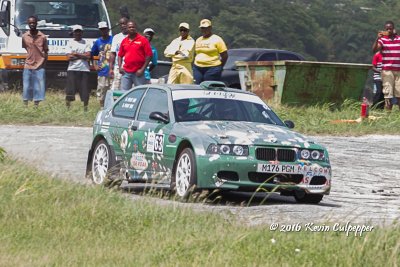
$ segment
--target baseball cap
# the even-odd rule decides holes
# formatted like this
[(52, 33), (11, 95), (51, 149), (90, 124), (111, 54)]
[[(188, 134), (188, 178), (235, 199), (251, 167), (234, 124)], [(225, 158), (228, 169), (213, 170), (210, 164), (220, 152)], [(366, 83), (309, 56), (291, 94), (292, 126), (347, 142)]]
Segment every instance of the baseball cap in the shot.
[(74, 26), (70, 26), (72, 27), (72, 31), (76, 31), (79, 30), (83, 31), (83, 27), (80, 25), (72, 25)]
[(179, 28), (184, 28), (189, 30), (190, 28), (189, 29), (189, 24), (184, 22), (183, 22), (179, 24)]
[(143, 31), (144, 35), (146, 33), (152, 32), (151, 33), (155, 34), (155, 31), (151, 28), (147, 28)]
[(206, 19), (202, 19), (204, 20), (201, 20), (199, 28), (206, 28), (211, 26), (212, 25), (210, 20)]
[(98, 23), (98, 27), (99, 29), (104, 28), (108, 28), (107, 22), (103, 21), (102, 21)]

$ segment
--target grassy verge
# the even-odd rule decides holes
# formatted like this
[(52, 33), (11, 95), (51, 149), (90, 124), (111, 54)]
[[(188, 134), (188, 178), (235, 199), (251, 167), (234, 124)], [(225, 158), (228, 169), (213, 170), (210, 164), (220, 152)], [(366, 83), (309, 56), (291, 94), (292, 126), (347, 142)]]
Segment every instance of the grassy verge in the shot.
[[(379, 119), (374, 120), (364, 121), (361, 123), (332, 123), (332, 121), (339, 120), (354, 120), (360, 117), (360, 103), (352, 101), (346, 101), (341, 105), (328, 104), (306, 107), (292, 107), (284, 106), (276, 107), (275, 110), (283, 120), (291, 119), (296, 125), (295, 130), (305, 134), (326, 135), (351, 135), (374, 134), (400, 134), (400, 113), (397, 106), (395, 106), (393, 112), (389, 113), (381, 110), (371, 110), (370, 115)], [(67, 110), (64, 101), (65, 97), (63, 93), (59, 91), (51, 91), (46, 93), (46, 100), (41, 103), (39, 109), (35, 110), (32, 104), (28, 108), (23, 105), (20, 94), (13, 92), (0, 93), (0, 100), (1, 105), (0, 114), (0, 124), (44, 124), (78, 126), (92, 126), (96, 114), (99, 109), (99, 104), (95, 97), (91, 97), (89, 105), (89, 112), (83, 112), (82, 103), (77, 99), (73, 104), (71, 110)]]
[(68, 110), (65, 103), (65, 94), (61, 91), (50, 91), (46, 93), (46, 99), (40, 103), (38, 109), (35, 109), (33, 103), (30, 101), (27, 107), (23, 104), (21, 93), (17, 93), (13, 91), (2, 93), (0, 93), (0, 101), (1, 105), (0, 112), (0, 124), (23, 124), (34, 125), (41, 124), (75, 126), (92, 126), (95, 117), (100, 108), (99, 103), (95, 97), (91, 96), (89, 103), (89, 107), (88, 112), (84, 112), (83, 107), (83, 102), (81, 102), (77, 94), (76, 101), (72, 102), (71, 108)]
[(155, 205), (143, 199), (132, 202), (118, 192), (73, 184), (50, 178), (16, 161), (7, 158), (0, 165), (0, 266), (193, 266), (396, 266), (400, 264), (400, 229), (394, 226), (389, 228), (376, 229), (359, 237), (349, 236), (342, 232), (271, 232), (268, 226), (254, 227), (247, 227), (213, 214), (193, 211), (182, 207)]

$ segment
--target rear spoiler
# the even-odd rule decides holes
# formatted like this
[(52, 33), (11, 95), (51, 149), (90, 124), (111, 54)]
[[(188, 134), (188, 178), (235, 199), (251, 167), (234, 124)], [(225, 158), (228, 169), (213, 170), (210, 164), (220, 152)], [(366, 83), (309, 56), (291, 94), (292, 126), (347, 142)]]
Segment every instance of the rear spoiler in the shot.
[(117, 101), (125, 92), (126, 94), (126, 91), (110, 90), (108, 90), (106, 94), (104, 105), (104, 109), (110, 108), (116, 100)]

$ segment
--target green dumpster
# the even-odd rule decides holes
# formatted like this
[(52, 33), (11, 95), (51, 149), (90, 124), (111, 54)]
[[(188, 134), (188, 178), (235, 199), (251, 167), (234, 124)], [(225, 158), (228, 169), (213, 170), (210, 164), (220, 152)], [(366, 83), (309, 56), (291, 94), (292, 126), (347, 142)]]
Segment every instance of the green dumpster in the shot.
[(244, 90), (250, 91), (256, 94), (268, 103), (277, 105), (281, 104), (298, 105), (308, 105), (322, 103), (341, 103), (346, 99), (354, 99), (358, 100), (362, 96), (369, 69), (371, 69), (371, 65), (367, 64), (340, 63), (326, 62), (296, 61), (274, 61), (240, 62), (235, 62), (238, 68), (241, 87)]

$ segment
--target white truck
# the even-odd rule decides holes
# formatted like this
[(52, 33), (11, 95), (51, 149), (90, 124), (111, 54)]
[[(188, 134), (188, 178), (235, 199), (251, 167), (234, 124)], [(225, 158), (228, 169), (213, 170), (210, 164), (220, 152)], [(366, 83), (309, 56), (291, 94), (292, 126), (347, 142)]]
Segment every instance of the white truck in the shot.
[[(15, 87), (19, 88), (22, 83), (22, 72), (26, 56), (26, 50), (22, 48), (22, 34), (28, 30), (27, 19), (29, 16), (34, 15), (38, 17), (38, 29), (48, 36), (49, 54), (46, 70), (46, 79), (48, 83), (57, 82), (56, 84), (60, 84), (65, 83), (65, 79), (68, 62), (66, 55), (66, 49), (68, 42), (72, 39), (71, 26), (78, 24), (82, 25), (84, 29), (83, 38), (90, 42), (94, 42), (100, 35), (97, 22), (106, 21), (110, 26), (110, 22), (106, 6), (103, 0), (68, 0), (56, 1), (34, 0), (0, 0), (0, 67), (1, 77), (0, 90), (10, 87)], [(95, 81), (95, 71), (92, 70), (93, 75), (91, 81)]]

